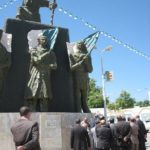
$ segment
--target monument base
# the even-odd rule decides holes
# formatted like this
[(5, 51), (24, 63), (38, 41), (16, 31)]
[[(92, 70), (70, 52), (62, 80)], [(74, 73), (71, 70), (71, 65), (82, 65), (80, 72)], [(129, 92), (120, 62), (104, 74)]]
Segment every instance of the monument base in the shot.
[[(83, 119), (84, 117), (91, 118), (92, 116), (92, 114), (78, 113), (33, 113), (32, 115), (32, 119), (35, 121), (39, 122), (40, 130), (40, 141), (41, 149), (44, 150), (70, 150), (70, 137), (71, 129), (75, 124), (75, 120), (79, 118)], [(15, 148), (10, 129), (11, 125), (19, 118), (19, 113), (0, 113), (0, 118), (1, 122), (0, 129), (0, 150), (14, 150)]]

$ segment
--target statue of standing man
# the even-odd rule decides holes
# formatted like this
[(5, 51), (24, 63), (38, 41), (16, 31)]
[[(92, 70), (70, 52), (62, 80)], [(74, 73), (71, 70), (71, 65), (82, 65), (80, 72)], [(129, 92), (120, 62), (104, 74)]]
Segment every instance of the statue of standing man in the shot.
[(39, 13), (39, 9), (42, 7), (47, 7), (51, 9), (52, 10), (54, 10), (57, 6), (57, 4), (55, 3), (51, 3), (47, 0), (23, 0), (22, 6), (20, 7), (19, 7), (16, 18), (18, 18), (22, 20), (26, 20), (38, 22), (41, 22), (40, 14)]
[(29, 107), (32, 108), (33, 111), (46, 112), (48, 111), (48, 101), (51, 100), (52, 100), (53, 94), (52, 96), (51, 81), (51, 71), (57, 69), (56, 57), (54, 52), (48, 48), (47, 43), (47, 37), (45, 36), (40, 36), (38, 40), (38, 45), (35, 49), (31, 50), (31, 60), (30, 77), (25, 95), (26, 102)]
[(88, 73), (92, 72), (93, 69), (91, 61), (91, 57), (88, 53), (87, 49), (84, 43), (84, 42), (80, 41), (82, 42), (77, 42), (73, 48), (73, 52), (70, 56), (70, 63), (71, 69), (73, 73), (73, 78), (75, 94), (75, 103), (76, 111), (79, 112), (81, 111), (81, 109), (86, 113), (90, 112), (90, 111), (87, 104), (88, 93), (89, 81)]
[[(0, 94), (1, 96), (2, 92), (2, 91), (5, 78), (7, 75), (7, 73), (11, 63), (11, 53), (7, 51), (7, 50), (3, 45), (0, 41)], [(0, 30), (0, 40), (1, 41), (2, 36), (3, 32), (4, 31)]]

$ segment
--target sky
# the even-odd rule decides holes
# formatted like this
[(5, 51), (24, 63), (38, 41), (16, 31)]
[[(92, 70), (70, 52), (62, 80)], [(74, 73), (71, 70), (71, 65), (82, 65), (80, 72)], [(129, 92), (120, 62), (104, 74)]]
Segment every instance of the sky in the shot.
[[(84, 0), (57, 0), (58, 6), (55, 12), (54, 25), (59, 27), (68, 28), (71, 42), (77, 41), (84, 38), (95, 31), (94, 31), (86, 26), (78, 19), (75, 20), (62, 12), (58, 11), (58, 8), (62, 8), (81, 18), (82, 18), (91, 24), (97, 27), (96, 31), (104, 31), (112, 35), (125, 43), (129, 44), (150, 56), (150, 10), (149, 8), (150, 4), (150, 0), (127, 0), (123, 1), (119, 0), (94, 0), (90, 1)], [(103, 57), (104, 65), (104, 70), (112, 71), (114, 76), (112, 82), (106, 82), (105, 87), (106, 91), (106, 95), (109, 96), (110, 101), (114, 101), (119, 95), (122, 90), (126, 90), (137, 100), (143, 100), (148, 99), (148, 92), (150, 89), (150, 61), (138, 55), (124, 47), (116, 43), (107, 37), (101, 35), (97, 43), (97, 49), (93, 50), (92, 55), (92, 61), (94, 70), (90, 75), (90, 77), (96, 80), (97, 86), (102, 86), (101, 75), (102, 74), (100, 60), (101, 56)], [(15, 17), (17, 9), (21, 4), (23, 0), (17, 0), (12, 4), (0, 11), (0, 28), (3, 28), (6, 19)], [(50, 24), (50, 17), (51, 13), (48, 8), (41, 8), (40, 11), (42, 22), (46, 24)], [(108, 45), (112, 45), (112, 51), (108, 52), (101, 53), (101, 50), (108, 46)], [(4, 4), (10, 0), (0, 0), (0, 6)]]

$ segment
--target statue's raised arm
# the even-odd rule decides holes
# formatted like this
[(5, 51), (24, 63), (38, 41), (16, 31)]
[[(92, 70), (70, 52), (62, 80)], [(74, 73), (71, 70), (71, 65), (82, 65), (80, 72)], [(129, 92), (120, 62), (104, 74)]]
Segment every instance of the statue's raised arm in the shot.
[(57, 6), (56, 2), (54, 1), (55, 2), (50, 2), (47, 0), (23, 0), (23, 1), (22, 5), (18, 8), (18, 12), (17, 13), (16, 18), (23, 20), (35, 21), (36, 22), (41, 22), (40, 13), (39, 15), (39, 10), (41, 7), (45, 7), (50, 8), (51, 11), (52, 9), (52, 14)]

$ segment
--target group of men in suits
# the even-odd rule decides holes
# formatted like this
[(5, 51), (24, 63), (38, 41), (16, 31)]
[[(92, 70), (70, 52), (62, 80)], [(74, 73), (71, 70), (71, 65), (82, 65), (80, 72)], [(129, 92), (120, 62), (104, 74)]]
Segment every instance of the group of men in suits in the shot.
[[(76, 150), (131, 150), (146, 150), (145, 144), (146, 136), (146, 131), (145, 127), (143, 123), (139, 118), (139, 116), (136, 116), (136, 118), (132, 118), (128, 121), (126, 121), (124, 117), (120, 116), (117, 117), (118, 122), (114, 124), (114, 120), (112, 118), (108, 124), (103, 116), (102, 116), (95, 120), (95, 126), (93, 127), (92, 128), (90, 124), (86, 118), (81, 121), (80, 119), (76, 120), (76, 126), (73, 127), (71, 131), (71, 136), (70, 143), (71, 149)], [(11, 130), (15, 144), (16, 148), (16, 150), (41, 150), (39, 140), (39, 127), (38, 123), (31, 120), (31, 111), (29, 107), (25, 106), (24, 106), (20, 108), (20, 119), (19, 119), (12, 125)]]
[(76, 123), (78, 124), (72, 129), (71, 134), (71, 148), (74, 150), (110, 150), (112, 137), (111, 130), (108, 124), (107, 124), (105, 119), (104, 116), (102, 116), (97, 120), (95, 120), (96, 125), (92, 128), (91, 127), (90, 123), (86, 120), (88, 119), (84, 119), (81, 121), (77, 121)]
[(120, 115), (118, 116), (117, 117), (117, 123), (114, 123), (114, 118), (110, 118), (109, 122), (106, 122), (105, 117), (101, 116), (95, 119), (95, 124), (92, 128), (92, 124), (88, 123), (87, 119), (82, 120), (84, 121), (77, 120), (76, 123), (77, 125), (72, 129), (71, 136), (71, 148), (74, 150), (146, 150), (145, 144), (146, 136), (146, 131), (145, 127), (143, 123), (139, 118), (139, 116), (133, 117), (131, 117), (127, 122), (125, 117)]

